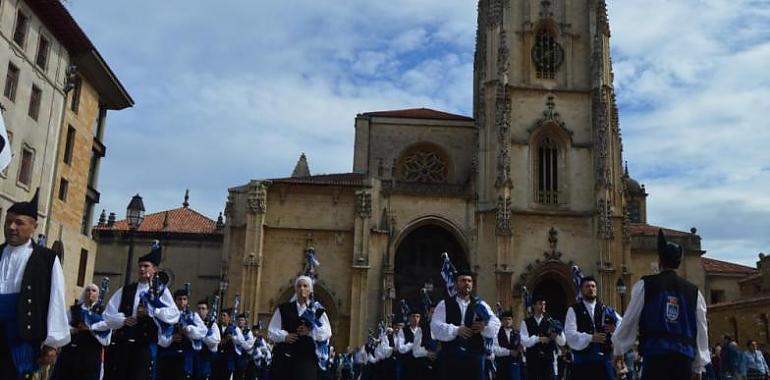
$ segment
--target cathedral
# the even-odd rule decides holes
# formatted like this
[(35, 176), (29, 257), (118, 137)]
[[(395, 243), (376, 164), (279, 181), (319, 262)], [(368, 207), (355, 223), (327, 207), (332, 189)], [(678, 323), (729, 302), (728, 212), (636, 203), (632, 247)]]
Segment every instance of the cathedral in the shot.
[[(466, 267), (476, 273), (475, 293), (492, 305), (499, 301), (505, 309), (512, 309), (517, 320), (523, 319), (522, 288), (546, 295), (549, 313), (560, 320), (576, 296), (570, 276), (573, 265), (598, 279), (600, 299), (622, 311), (634, 282), (658, 269), (654, 238), (659, 227), (646, 224), (646, 188), (630, 177), (624, 162), (610, 51), (610, 31), (605, 0), (479, 0), (472, 117), (423, 108), (359, 113), (354, 122), (355, 143), (352, 172), (312, 176), (307, 158), (302, 155), (290, 177), (252, 180), (247, 184), (230, 188), (225, 210), (227, 221), (224, 233), (223, 270), (229, 280), (225, 304), (238, 294), (242, 309), (266, 322), (276, 306), (291, 297), (294, 278), (305, 270), (309, 251), (319, 260), (315, 297), (326, 307), (334, 332), (333, 343), (339, 350), (366, 342), (367, 331), (393, 312), (401, 299), (416, 304), (423, 289), (431, 289), (435, 300), (446, 292), (440, 273), (442, 253), (447, 252), (456, 267)], [(687, 232), (664, 229), (670, 238), (685, 247), (681, 275), (703, 288), (704, 278), (700, 237), (694, 228)]]

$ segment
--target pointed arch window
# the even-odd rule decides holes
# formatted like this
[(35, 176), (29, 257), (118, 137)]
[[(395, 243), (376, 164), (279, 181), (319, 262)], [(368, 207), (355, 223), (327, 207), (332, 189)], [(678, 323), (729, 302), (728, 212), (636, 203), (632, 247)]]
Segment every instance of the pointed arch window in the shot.
[(564, 52), (562, 47), (556, 40), (554, 34), (547, 30), (541, 30), (536, 34), (535, 41), (531, 54), (536, 70), (536, 77), (539, 79), (553, 79), (557, 70), (563, 61), (564, 57)]
[(538, 172), (537, 201), (542, 204), (551, 205), (557, 205), (559, 202), (559, 178), (558, 171), (559, 151), (558, 146), (551, 137), (545, 137), (538, 146), (537, 166)]

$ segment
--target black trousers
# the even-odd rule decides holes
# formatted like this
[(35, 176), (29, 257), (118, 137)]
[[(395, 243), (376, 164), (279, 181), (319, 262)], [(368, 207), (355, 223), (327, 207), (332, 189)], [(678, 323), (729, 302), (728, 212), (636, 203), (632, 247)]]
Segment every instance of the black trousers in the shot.
[(447, 380), (483, 380), (485, 372), (485, 358), (483, 355), (463, 354), (454, 355), (452, 354), (447, 354), (442, 360), (443, 367), (442, 370), (442, 379)]
[(315, 357), (311, 358), (279, 358), (275, 355), (271, 368), (270, 379), (277, 380), (317, 380), (319, 370), (318, 361)]
[[(545, 359), (538, 360), (528, 360), (526, 364), (526, 380), (552, 380), (555, 378), (554, 367), (553, 359), (549, 360)], [(589, 377), (589, 379), (593, 379), (593, 377)], [(572, 377), (576, 379), (578, 377)], [(661, 380), (660, 378), (655, 380)]]
[(125, 341), (112, 346), (108, 350), (107, 361), (105, 364), (105, 380), (144, 380), (152, 378), (157, 366), (156, 359), (153, 354), (154, 349), (149, 344)]
[[(614, 380), (614, 378), (608, 378), (606, 367), (604, 362), (591, 362), (593, 363), (572, 364), (571, 370), (572, 378), (575, 379), (608, 380)], [(661, 379), (655, 379), (658, 380), (663, 380)]]
[(667, 355), (644, 356), (643, 360), (641, 380), (688, 380), (692, 378), (692, 359), (680, 354), (666, 354)]
[(83, 345), (69, 344), (62, 348), (53, 370), (52, 379), (57, 380), (99, 380), (101, 370), (103, 346), (99, 345)]

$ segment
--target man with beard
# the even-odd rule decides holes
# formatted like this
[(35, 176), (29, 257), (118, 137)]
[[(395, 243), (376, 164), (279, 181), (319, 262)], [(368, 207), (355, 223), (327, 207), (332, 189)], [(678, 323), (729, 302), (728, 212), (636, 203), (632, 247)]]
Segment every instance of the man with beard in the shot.
[(38, 358), (43, 359), (46, 352), (41, 347), (62, 347), (71, 341), (64, 295), (65, 285), (61, 263), (55, 252), (35, 243), (32, 238), (37, 228), (38, 208), (38, 192), (30, 202), (20, 202), (13, 205), (8, 209), (4, 225), (4, 230), (6, 242), (0, 247), (0, 379), (15, 379), (30, 376), (38, 369)]
[(658, 260), (661, 270), (658, 274), (645, 276), (633, 286), (630, 301), (624, 316), (624, 322), (616, 331), (612, 339), (616, 365), (620, 368), (624, 368), (623, 354), (632, 348), (639, 332), (639, 350), (643, 359), (642, 372), (642, 380), (659, 379), (682, 380), (700, 378), (706, 364), (710, 363), (708, 340), (705, 299), (696, 286), (677, 275), (676, 270), (681, 264), (683, 256), (682, 248), (678, 244), (667, 242), (662, 230), (658, 231)]
[[(486, 356), (486, 352), (484, 338), (493, 339), (500, 326), (500, 322), (487, 303), (472, 295), (473, 283), (472, 273), (468, 269), (456, 272), (454, 285), (458, 295), (441, 300), (436, 307), (430, 325), (433, 336), (442, 343), (441, 358), (443, 379), (450, 380), (481, 380), (485, 373), (484, 365)], [(481, 320), (477, 307), (482, 309), (485, 315), (489, 317), (487, 323)]]
[(597, 299), (597, 282), (592, 276), (583, 277), (580, 286), (582, 300), (570, 307), (567, 311), (565, 323), (565, 333), (567, 342), (573, 353), (573, 361), (571, 372), (576, 379), (590, 378), (598, 380), (611, 380), (615, 378), (611, 360), (612, 350), (609, 338), (619, 324), (621, 319), (613, 310), (609, 309)]
[(526, 351), (525, 355), (526, 361), (526, 380), (553, 380), (557, 372), (556, 354), (557, 346), (565, 345), (565, 335), (557, 328), (558, 322), (546, 314), (546, 299), (540, 294), (534, 294), (533, 299), (533, 315), (523, 320), (520, 327), (520, 340)]

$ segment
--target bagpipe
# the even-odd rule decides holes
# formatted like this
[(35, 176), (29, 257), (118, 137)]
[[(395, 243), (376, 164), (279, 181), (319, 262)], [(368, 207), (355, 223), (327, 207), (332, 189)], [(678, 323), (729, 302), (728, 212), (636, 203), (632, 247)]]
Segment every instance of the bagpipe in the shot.
[[(230, 322), (226, 328), (224, 334), (226, 336), (231, 336), (231, 337), (236, 335), (236, 324), (234, 320), (238, 314), (239, 310), (240, 302), (240, 295), (236, 294), (234, 297), (232, 310)], [(236, 350), (240, 355), (240, 352), (236, 344)], [(223, 339), (224, 341), (224, 336)]]
[[(184, 331), (187, 326), (195, 326), (195, 312), (190, 309), (189, 303), (180, 311), (180, 316), (179, 321), (176, 326), (176, 330), (175, 333), (181, 336), (185, 337)], [(203, 344), (202, 339), (191, 339), (187, 338), (190, 340), (192, 348), (196, 351), (201, 350)], [(189, 300), (191, 297), (191, 283), (184, 283), (184, 290)]]
[[(162, 302), (162, 296), (167, 288), (170, 278), (167, 272), (163, 271), (159, 271), (154, 275), (150, 281), (150, 287), (148, 291), (144, 292), (140, 295), (140, 304), (144, 307), (149, 317), (155, 315), (155, 310), (171, 306)], [(175, 325), (161, 321), (153, 317), (153, 319), (158, 328), (161, 335), (169, 339), (173, 334), (175, 329)]]
[(428, 318), (427, 314), (430, 309), (433, 305), (430, 292), (427, 288), (423, 287), (421, 291), (423, 307), (426, 314), (425, 319), (428, 325), (427, 334), (423, 334), (422, 338), (423, 342), (423, 346), (429, 351), (436, 352), (438, 348), (438, 341), (434, 340), (431, 335), (429, 326), (429, 322), (430, 318)]
[(219, 295), (215, 295), (211, 308), (210, 312), (206, 321), (207, 327), (212, 328), (213, 324), (217, 322), (219, 310), (220, 297)]

